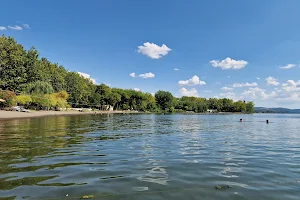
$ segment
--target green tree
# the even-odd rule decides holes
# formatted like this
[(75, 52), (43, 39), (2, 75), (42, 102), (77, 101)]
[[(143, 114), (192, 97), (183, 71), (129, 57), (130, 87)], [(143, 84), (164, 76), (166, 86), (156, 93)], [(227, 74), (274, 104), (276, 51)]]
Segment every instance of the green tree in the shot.
[(35, 81), (37, 82), (33, 82), (25, 85), (25, 89), (24, 89), (26, 93), (34, 95), (39, 95), (50, 94), (54, 92), (54, 90), (51, 84), (47, 82), (39, 81)]
[(19, 86), (27, 82), (27, 78), (25, 65), (26, 52), (23, 47), (23, 46), (17, 43), (13, 38), (2, 35), (0, 38), (0, 89), (4, 90), (19, 91)]
[(246, 112), (249, 113), (254, 113), (254, 103), (253, 102), (249, 102), (247, 103), (246, 104)]
[(173, 98), (174, 98), (172, 94), (170, 92), (164, 91), (159, 91), (155, 93), (155, 97), (158, 107), (163, 110), (170, 109), (172, 104)]
[(121, 99), (121, 95), (120, 95), (117, 93), (109, 93), (106, 98), (106, 102), (110, 105), (112, 105), (114, 108), (115, 106)]

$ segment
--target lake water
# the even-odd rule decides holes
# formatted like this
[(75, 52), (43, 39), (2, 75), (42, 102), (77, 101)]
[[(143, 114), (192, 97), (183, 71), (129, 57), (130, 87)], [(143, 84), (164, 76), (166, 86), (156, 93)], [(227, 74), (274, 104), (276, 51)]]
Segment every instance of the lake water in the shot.
[[(249, 115), (150, 115), (94, 115), (53, 117), (0, 121), (0, 199), (79, 199), (84, 195), (93, 195), (97, 199), (126, 199), (130, 200), (139, 199), (149, 199), (154, 200), (169, 199), (176, 200), (203, 199), (208, 200), (263, 199), (300, 200), (300, 115), (261, 114)], [(240, 118), (244, 119), (243, 123), (238, 122)], [(270, 123), (266, 124), (265, 119), (269, 119)]]

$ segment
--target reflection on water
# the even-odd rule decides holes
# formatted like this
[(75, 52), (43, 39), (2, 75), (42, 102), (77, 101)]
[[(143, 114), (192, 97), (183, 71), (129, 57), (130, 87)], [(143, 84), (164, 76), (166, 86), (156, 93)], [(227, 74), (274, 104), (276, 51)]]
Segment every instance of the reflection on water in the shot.
[[(84, 195), (91, 194), (100, 199), (176, 199), (235, 199), (297, 199), (300, 195), (300, 115), (147, 115), (92, 115), (88, 116), (64, 116), (4, 121), (0, 121), (0, 198), (9, 199), (78, 199)], [(225, 190), (215, 190), (218, 185), (231, 186)], [(271, 123), (266, 125), (265, 119), (269, 119)], [(240, 123), (239, 118), (243, 118), (244, 122)]]

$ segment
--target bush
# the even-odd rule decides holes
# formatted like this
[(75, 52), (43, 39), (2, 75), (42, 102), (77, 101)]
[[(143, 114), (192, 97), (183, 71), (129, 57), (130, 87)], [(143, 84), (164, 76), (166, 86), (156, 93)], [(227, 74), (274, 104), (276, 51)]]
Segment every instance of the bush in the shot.
[(1, 102), (0, 104), (2, 107), (6, 107), (15, 106), (16, 104), (16, 100), (15, 102), (16, 95), (13, 91), (5, 90), (0, 90), (0, 99), (4, 99), (5, 101), (6, 102)]
[(17, 104), (18, 103), (21, 105), (27, 105), (31, 103), (32, 101), (31, 97), (28, 95), (19, 95), (18, 97), (17, 95), (15, 99)]

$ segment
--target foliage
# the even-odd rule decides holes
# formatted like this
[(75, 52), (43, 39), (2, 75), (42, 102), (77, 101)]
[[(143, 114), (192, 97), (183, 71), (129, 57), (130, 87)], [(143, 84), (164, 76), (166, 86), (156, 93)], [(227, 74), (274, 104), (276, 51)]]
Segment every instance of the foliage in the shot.
[(6, 90), (0, 90), (0, 99), (4, 99), (5, 101), (6, 102), (1, 102), (0, 105), (4, 107), (8, 107), (13, 106), (16, 104), (15, 100), (16, 94), (14, 92)]
[[(230, 99), (226, 99), (187, 97), (175, 98), (169, 91), (159, 91), (154, 95), (130, 89), (111, 88), (105, 84), (95, 85), (90, 80), (83, 77), (76, 72), (69, 72), (64, 67), (50, 61), (45, 58), (41, 58), (36, 48), (32, 47), (27, 51), (12, 38), (1, 35), (0, 40), (0, 98), (7, 100), (1, 106), (12, 106), (17, 102), (22, 105), (31, 106), (44, 109), (56, 108), (67, 108), (70, 104), (74, 107), (85, 107), (100, 108), (104, 105), (110, 105), (119, 110), (132, 110), (158, 112), (192, 111), (197, 113), (206, 112), (208, 108), (222, 112), (246, 112), (250, 113), (254, 112), (254, 104), (250, 102), (239, 101), (235, 102)], [(22, 93), (22, 95), (15, 97), (15, 93), (9, 91), (15, 91), (17, 94)]]
[(47, 82), (39, 81), (35, 81), (37, 82), (33, 82), (25, 85), (25, 89), (24, 89), (26, 93), (34, 95), (39, 95), (50, 94), (54, 92), (54, 90), (51, 84)]
[(170, 92), (166, 91), (157, 91), (159, 92), (155, 93), (155, 97), (158, 107), (162, 110), (170, 109), (172, 104), (173, 98), (174, 98), (172, 94)]
[(16, 103), (23, 105), (27, 105), (31, 103), (32, 101), (31, 96), (29, 95), (20, 95), (15, 97)]
[(26, 52), (23, 47), (23, 46), (17, 43), (14, 39), (10, 37), (5, 37), (4, 35), (0, 37), (0, 78), (1, 76), (0, 83), (0, 89), (5, 90), (18, 91), (20, 85), (24, 83), (26, 83), (26, 69), (25, 64)]

